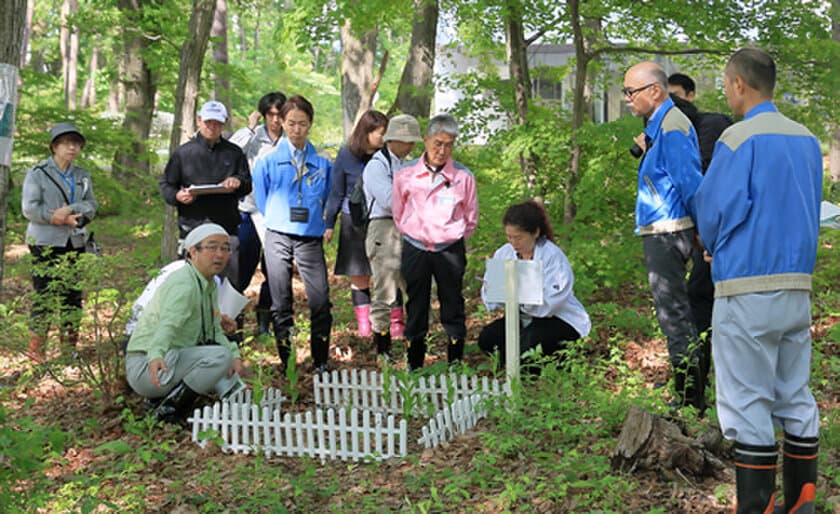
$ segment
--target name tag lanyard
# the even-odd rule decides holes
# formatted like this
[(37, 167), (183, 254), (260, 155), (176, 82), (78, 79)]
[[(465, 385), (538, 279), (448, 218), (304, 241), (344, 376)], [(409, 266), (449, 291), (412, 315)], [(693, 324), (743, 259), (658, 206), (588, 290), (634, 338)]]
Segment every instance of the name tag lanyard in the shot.
[(70, 204), (74, 203), (75, 199), (75, 191), (76, 187), (75, 180), (75, 171), (71, 171), (68, 173), (58, 173), (64, 183), (66, 184), (70, 192), (69, 199)]
[(299, 160), (295, 159), (293, 161), (296, 171), (296, 176), (293, 182), (298, 182), (298, 193), (297, 197), (299, 206), (302, 206), (303, 203), (302, 198), (302, 190), (303, 180), (307, 170), (305, 162), (305, 154), (302, 154)]

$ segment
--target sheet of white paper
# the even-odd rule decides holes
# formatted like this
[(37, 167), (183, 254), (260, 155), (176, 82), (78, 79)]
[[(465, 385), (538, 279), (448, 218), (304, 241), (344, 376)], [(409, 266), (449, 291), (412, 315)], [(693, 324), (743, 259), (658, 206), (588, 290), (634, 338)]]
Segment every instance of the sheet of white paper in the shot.
[(235, 319), (249, 302), (249, 299), (241, 294), (231, 285), (229, 281), (225, 278), (218, 290), (218, 296), (219, 308), (221, 313)]
[[(543, 270), (541, 261), (525, 260), (516, 260), (518, 303), (529, 305), (539, 305), (543, 303)], [(505, 303), (505, 259), (487, 259), (486, 264), (487, 272), (486, 276), (487, 298), (490, 303)]]
[(827, 201), (822, 201), (820, 212), (820, 226), (832, 228), (836, 229), (840, 229), (840, 206), (835, 205)]

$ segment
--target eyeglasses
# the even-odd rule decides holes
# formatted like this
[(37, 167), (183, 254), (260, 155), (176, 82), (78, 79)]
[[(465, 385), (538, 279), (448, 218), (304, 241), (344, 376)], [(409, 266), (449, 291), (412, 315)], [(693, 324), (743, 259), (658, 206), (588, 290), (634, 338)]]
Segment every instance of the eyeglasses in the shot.
[(196, 249), (200, 251), (204, 250), (210, 253), (224, 253), (226, 254), (231, 252), (231, 245), (196, 245)]
[(635, 94), (644, 90), (652, 86), (657, 84), (657, 82), (653, 82), (637, 88), (622, 88), (621, 92), (622, 92), (625, 98), (632, 98)]

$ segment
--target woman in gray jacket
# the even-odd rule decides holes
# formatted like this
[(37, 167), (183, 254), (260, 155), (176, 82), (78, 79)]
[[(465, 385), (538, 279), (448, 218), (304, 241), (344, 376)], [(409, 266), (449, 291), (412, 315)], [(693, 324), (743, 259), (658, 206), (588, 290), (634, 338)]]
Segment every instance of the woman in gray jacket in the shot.
[(81, 315), (82, 292), (69, 282), (59, 263), (71, 261), (84, 251), (88, 236), (85, 226), (94, 216), (98, 205), (94, 197), (91, 176), (87, 171), (73, 164), (85, 144), (85, 138), (77, 127), (65, 121), (54, 126), (50, 131), (50, 149), (53, 155), (28, 171), (23, 185), (22, 200), (22, 213), (29, 221), (26, 234), (26, 240), (33, 258), (33, 285), (35, 292), (32, 303), (29, 348), (31, 358), (42, 361), (46, 352), (44, 340), (50, 326), (51, 311), (57, 304), (60, 311), (60, 338), (63, 345), (75, 346), (78, 338), (78, 327)]

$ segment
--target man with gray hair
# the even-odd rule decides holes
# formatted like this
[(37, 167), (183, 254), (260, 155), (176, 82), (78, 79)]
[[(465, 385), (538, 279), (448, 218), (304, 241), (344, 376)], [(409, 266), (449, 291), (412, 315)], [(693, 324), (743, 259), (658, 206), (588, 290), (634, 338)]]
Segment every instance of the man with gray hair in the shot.
[(441, 323), (448, 336), (447, 355), (449, 363), (462, 359), (466, 334), (464, 300), (462, 292), (466, 262), (465, 239), (475, 231), (478, 219), (478, 206), (475, 177), (468, 169), (450, 157), (459, 131), (456, 120), (450, 114), (440, 114), (430, 120), (424, 140), (425, 152), (420, 158), (410, 162), (395, 174), (391, 204), (394, 223), (403, 237), (401, 271), (405, 281), (408, 300), (406, 304), (407, 316), (405, 335), (408, 342), (408, 365), (410, 369), (419, 369), (424, 365), (428, 325), (432, 277), (437, 285)]
[(159, 287), (141, 313), (126, 350), (126, 375), (128, 383), (135, 392), (148, 399), (160, 399), (153, 415), (164, 421), (178, 422), (186, 417), (198, 395), (215, 393), (222, 397), (232, 394), (242, 387), (239, 375), (243, 368), (237, 345), (229, 340), (222, 329), (214, 277), (224, 270), (231, 252), (230, 240), (226, 229), (217, 224), (208, 223), (197, 226), (186, 235), (184, 245), (189, 255), (188, 264), (171, 273)]
[[(777, 69), (771, 56), (758, 48), (736, 50), (725, 67), (724, 84), (728, 104), (735, 115), (744, 119), (725, 130), (716, 144), (711, 164), (695, 196), (698, 228), (707, 253), (711, 255), (715, 297), (712, 321), (718, 417), (724, 437), (735, 441), (737, 513), (766, 512), (808, 514), (815, 512), (820, 412), (808, 385), (811, 365), (810, 296), (818, 243), (823, 164), (819, 142), (808, 129), (780, 114), (772, 101)], [(774, 507), (777, 455), (775, 427), (783, 428), (783, 504)]]
[(674, 104), (668, 93), (667, 76), (657, 63), (643, 62), (630, 67), (625, 75), (623, 92), (626, 104), (633, 114), (646, 120), (644, 131), (635, 141), (645, 151), (638, 168), (635, 233), (642, 236), (645, 264), (659, 324), (666, 337), (674, 380), (677, 407), (692, 405), (702, 413), (705, 408), (704, 354), (694, 321), (687, 289), (687, 264), (693, 252), (696, 236), (695, 224), (690, 210), (695, 192), (702, 178), (700, 154), (696, 132), (690, 121)]

